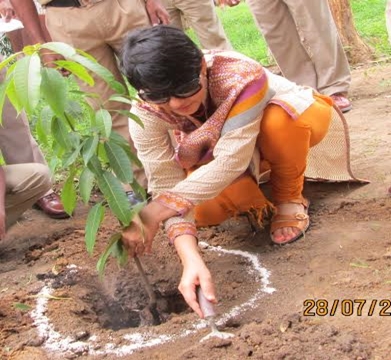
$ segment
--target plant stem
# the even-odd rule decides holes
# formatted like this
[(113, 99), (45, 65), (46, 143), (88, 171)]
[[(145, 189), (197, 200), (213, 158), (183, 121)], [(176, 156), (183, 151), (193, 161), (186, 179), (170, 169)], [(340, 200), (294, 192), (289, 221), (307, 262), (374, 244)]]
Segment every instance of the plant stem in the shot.
[(136, 256), (134, 256), (134, 260), (139, 271), (143, 282), (149, 297), (149, 304), (150, 308), (155, 308), (157, 303), (156, 298), (155, 292), (154, 292), (152, 287), (146, 275), (141, 263), (140, 259)]

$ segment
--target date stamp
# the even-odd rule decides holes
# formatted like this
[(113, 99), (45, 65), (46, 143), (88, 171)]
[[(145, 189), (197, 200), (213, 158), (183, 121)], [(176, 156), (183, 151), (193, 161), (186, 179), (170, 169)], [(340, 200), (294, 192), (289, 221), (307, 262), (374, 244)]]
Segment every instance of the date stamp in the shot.
[(335, 316), (336, 314), (340, 314), (344, 316), (391, 316), (391, 299), (373, 299), (369, 300), (365, 299), (336, 299), (332, 300), (320, 299), (305, 299), (303, 303), (303, 316)]

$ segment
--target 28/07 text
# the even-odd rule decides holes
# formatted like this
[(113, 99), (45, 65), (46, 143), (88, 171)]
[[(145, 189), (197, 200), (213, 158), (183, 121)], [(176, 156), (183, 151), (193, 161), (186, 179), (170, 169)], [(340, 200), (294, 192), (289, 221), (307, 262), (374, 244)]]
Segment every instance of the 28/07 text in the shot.
[(325, 299), (305, 299), (303, 303), (303, 316), (334, 316), (337, 314), (341, 314), (344, 316), (391, 316), (391, 299), (373, 299), (369, 300), (363, 299), (335, 299), (330, 301)]

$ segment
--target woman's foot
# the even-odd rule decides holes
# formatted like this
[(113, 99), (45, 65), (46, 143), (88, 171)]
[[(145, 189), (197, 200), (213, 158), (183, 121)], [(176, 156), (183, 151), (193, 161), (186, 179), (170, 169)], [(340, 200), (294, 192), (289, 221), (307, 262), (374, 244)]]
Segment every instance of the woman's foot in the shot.
[(308, 208), (309, 204), (307, 200), (303, 199), (298, 201), (294, 200), (292, 202), (282, 203), (276, 206), (276, 213), (272, 219), (270, 236), (273, 242), (277, 244), (286, 244), (298, 240), (305, 232), (309, 226)]

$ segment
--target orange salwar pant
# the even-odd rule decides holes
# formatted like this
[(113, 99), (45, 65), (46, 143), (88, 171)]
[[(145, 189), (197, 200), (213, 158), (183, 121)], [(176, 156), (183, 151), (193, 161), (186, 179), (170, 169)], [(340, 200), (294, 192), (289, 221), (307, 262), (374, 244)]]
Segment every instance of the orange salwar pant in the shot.
[[(327, 133), (331, 120), (332, 100), (328, 97), (316, 94), (314, 95), (315, 101), (296, 121), (280, 106), (271, 104), (266, 107), (261, 123), (257, 144), (261, 154), (261, 171), (271, 169), (270, 177), (273, 201), (276, 204), (301, 199), (308, 153), (310, 148), (320, 142)], [(252, 176), (244, 174), (225, 189), (218, 196), (195, 207), (195, 218), (197, 226), (217, 225), (228, 218), (254, 209), (258, 211), (258, 217), (261, 221), (263, 211), (271, 205), (258, 187), (258, 183)]]

